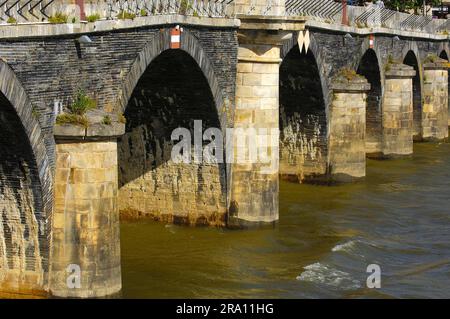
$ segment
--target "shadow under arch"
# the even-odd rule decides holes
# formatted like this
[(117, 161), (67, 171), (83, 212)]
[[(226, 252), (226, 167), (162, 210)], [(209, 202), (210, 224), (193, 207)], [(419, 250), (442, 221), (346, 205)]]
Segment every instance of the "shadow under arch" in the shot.
[(324, 94), (324, 84), (315, 55), (312, 50), (300, 52), (298, 45), (294, 42), (284, 49), (283, 61), (280, 67), (280, 116), (279, 120), (280, 130), (280, 174), (283, 179), (296, 182), (318, 182), (326, 176), (327, 170), (328, 136), (328, 127), (326, 102), (327, 98)]
[(366, 154), (370, 157), (378, 157), (382, 151), (382, 138), (383, 134), (382, 129), (382, 96), (383, 92), (382, 81), (382, 75), (378, 57), (374, 49), (368, 49), (363, 55), (360, 61), (356, 72), (366, 78), (370, 84), (371, 88), (367, 95), (366, 118)]
[[(118, 148), (119, 170), (119, 208), (123, 218), (146, 216), (170, 222), (185, 224), (193, 224), (224, 225), (226, 218), (226, 180), (225, 165), (221, 163), (192, 162), (186, 163), (175, 163), (171, 156), (173, 146), (178, 142), (171, 139), (172, 131), (178, 128), (185, 128), (190, 131), (191, 139), (188, 143), (194, 153), (194, 120), (202, 120), (201, 135), (208, 128), (221, 128), (221, 123), (214, 93), (207, 78), (196, 59), (184, 50), (174, 49), (165, 49), (151, 61), (137, 82), (126, 107), (124, 114), (127, 120), (125, 135), (119, 139)], [(200, 143), (204, 146), (210, 142), (202, 142), (200, 137)]]
[[(449, 55), (446, 50), (442, 50), (442, 51), (439, 56), (439, 57), (448, 61), (449, 61)], [(448, 99), (448, 125), (450, 128), (450, 99)], [(449, 72), (448, 81), (448, 87), (449, 97), (450, 95), (450, 74)]]
[(24, 293), (32, 293), (38, 290), (45, 290), (46, 279), (48, 273), (49, 253), (51, 233), (51, 216), (53, 193), (53, 178), (47, 151), (39, 124), (32, 113), (32, 106), (24, 89), (12, 70), (4, 61), (0, 61), (0, 239), (0, 290), (5, 290)]
[(415, 141), (420, 141), (422, 137), (422, 77), (422, 73), (420, 63), (416, 54), (412, 49), (406, 52), (403, 60), (403, 64), (413, 67), (416, 72), (416, 74), (412, 80), (413, 90), (413, 135)]

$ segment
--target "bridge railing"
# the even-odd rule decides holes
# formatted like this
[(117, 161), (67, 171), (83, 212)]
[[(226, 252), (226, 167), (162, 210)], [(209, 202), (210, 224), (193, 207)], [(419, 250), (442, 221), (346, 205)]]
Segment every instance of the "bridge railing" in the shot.
[(114, 18), (122, 12), (127, 12), (138, 15), (165, 15), (176, 14), (192, 16), (207, 17), (223, 17), (230, 16), (233, 12), (231, 5), (234, 0), (106, 0), (108, 8), (108, 18)]
[[(448, 33), (450, 26), (447, 19), (434, 19), (430, 16), (417, 15), (398, 12), (384, 8), (380, 8), (374, 5), (364, 7), (348, 5), (347, 8), (347, 16), (349, 25), (360, 28), (383, 27), (396, 30), (411, 31), (433, 33)], [(286, 0), (286, 14), (290, 16), (304, 16), (319, 21), (332, 24), (341, 24), (343, 11), (341, 1), (325, 0)]]
[[(119, 18), (120, 14), (127, 17), (176, 14), (203, 17), (226, 17), (233, 16), (234, 12), (234, 0), (84, 0), (84, 11), (86, 16), (97, 14), (102, 19), (112, 19)], [(0, 23), (7, 24), (48, 21), (50, 17), (60, 13), (64, 14), (69, 22), (80, 20), (80, 7), (75, 0), (0, 0)]]

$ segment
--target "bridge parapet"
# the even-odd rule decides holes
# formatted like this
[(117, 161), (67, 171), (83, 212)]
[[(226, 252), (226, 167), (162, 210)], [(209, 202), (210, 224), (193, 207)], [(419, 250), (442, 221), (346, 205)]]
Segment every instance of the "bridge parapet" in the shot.
[(0, 3), (0, 23), (5, 24), (47, 22), (51, 22), (53, 17), (59, 14), (62, 20), (56, 21), (59, 23), (84, 21), (88, 20), (89, 16), (96, 19), (131, 19), (140, 16), (179, 15), (199, 17), (229, 17), (234, 15), (234, 0), (80, 0), (7, 0)]
[[(446, 19), (434, 19), (429, 16), (425, 16), (403, 13), (383, 8), (379, 8), (374, 5), (365, 7), (353, 6), (347, 6), (346, 10), (347, 14), (346, 18), (348, 25), (359, 29), (382, 28), (404, 31), (422, 32), (429, 33), (447, 34), (450, 29), (450, 22)], [(334, 25), (341, 25), (343, 20), (343, 9), (341, 3), (330, 0), (286, 0), (286, 15), (291, 16), (305, 16), (312, 20), (330, 24), (330, 28)]]

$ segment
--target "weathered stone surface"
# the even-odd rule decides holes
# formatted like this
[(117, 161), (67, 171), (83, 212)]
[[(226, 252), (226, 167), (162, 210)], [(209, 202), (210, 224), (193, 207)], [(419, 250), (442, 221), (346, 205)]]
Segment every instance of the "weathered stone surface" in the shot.
[(442, 140), (448, 137), (448, 63), (445, 61), (440, 59), (432, 63), (425, 63), (424, 66), (423, 102), (422, 115), (422, 138), (425, 140)]
[(394, 156), (411, 155), (413, 152), (413, 137), (414, 133), (413, 128), (413, 88), (412, 79), (416, 74), (415, 70), (411, 67), (403, 64), (389, 64), (387, 72), (386, 70), (385, 89), (383, 100), (383, 156)]
[[(226, 226), (226, 180), (225, 165), (221, 163), (194, 162), (194, 138), (195, 120), (203, 121), (200, 127), (200, 140), (205, 129), (214, 128), (221, 128), (220, 117), (216, 104), (217, 98), (195, 60), (182, 50), (172, 50), (161, 54), (142, 75), (132, 94), (125, 112), (127, 120), (126, 134), (120, 139), (119, 148), (120, 187), (119, 194), (119, 206), (122, 218), (137, 218), (148, 217), (169, 222), (194, 225)], [(178, 142), (171, 139), (172, 133), (176, 128), (184, 128), (190, 131), (191, 139), (188, 143), (191, 148), (189, 163), (177, 163), (171, 155), (173, 147)], [(200, 141), (205, 147), (207, 143)]]
[[(49, 286), (51, 294), (60, 297), (100, 297), (113, 294), (121, 290), (120, 256), (119, 215), (117, 199), (118, 191), (117, 142), (113, 139), (108, 141), (90, 141), (66, 142), (59, 140), (57, 144), (57, 159), (55, 187), (55, 205), (52, 230), (53, 234), (53, 246)], [(81, 288), (70, 288), (67, 283), (68, 277), (71, 273), (68, 269), (69, 265), (76, 265), (80, 267), (81, 273)]]
[(296, 45), (284, 59), (280, 69), (280, 177), (289, 181), (304, 182), (317, 182), (326, 180), (328, 151), (328, 124), (320, 74), (314, 57), (310, 50), (309, 54), (301, 53)]
[(367, 91), (370, 90), (370, 85), (364, 78), (358, 77), (350, 79), (340, 77), (334, 80), (333, 89), (333, 94), (330, 108), (329, 149), (328, 169), (331, 181), (342, 182), (348, 182), (365, 176), (366, 166), (366, 105)]
[[(238, 58), (235, 119), (234, 126), (243, 130), (241, 131), (236, 130), (233, 137), (234, 145), (234, 158), (231, 167), (231, 183), (229, 189), (229, 226), (239, 226), (253, 224), (270, 224), (278, 220), (279, 160), (279, 106), (278, 102), (279, 94), (279, 67), (281, 60), (279, 43), (285, 34), (258, 32), (251, 30), (240, 34), (240, 46)], [(250, 128), (267, 130), (268, 139), (272, 139), (275, 131), (277, 135), (266, 151), (272, 155), (267, 163), (260, 163), (256, 157), (247, 163), (243, 163), (237, 159), (237, 154), (248, 153), (248, 148), (256, 141), (251, 141), (243, 132)], [(253, 34), (258, 34), (258, 41), (254, 41)], [(261, 44), (263, 39), (266, 39), (266, 44)], [(263, 81), (264, 77), (273, 81)], [(252, 82), (247, 81), (251, 78)]]

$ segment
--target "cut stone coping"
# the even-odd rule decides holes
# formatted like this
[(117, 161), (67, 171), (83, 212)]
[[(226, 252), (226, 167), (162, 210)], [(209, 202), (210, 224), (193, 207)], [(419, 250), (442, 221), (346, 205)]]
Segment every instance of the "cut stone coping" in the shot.
[(169, 25), (200, 26), (219, 28), (238, 28), (240, 25), (240, 20), (232, 18), (220, 18), (198, 17), (179, 15), (162, 15), (158, 16), (137, 17), (133, 19), (122, 19), (100, 20), (91, 23), (87, 22), (57, 24), (53, 24), (48, 22), (9, 24), (0, 25), (0, 38), (6, 39), (13, 38), (36, 38), (60, 36), (74, 34), (84, 34), (117, 30), (154, 26)]
[(360, 76), (355, 76), (355, 78), (349, 81), (345, 76), (341, 75), (340, 75), (333, 78), (333, 82), (331, 86), (331, 89), (335, 92), (350, 92), (348, 93), (355, 92), (359, 93), (362, 92), (369, 91), (371, 87), (370, 83), (364, 78)]
[(400, 63), (390, 63), (388, 64), (389, 70), (385, 72), (385, 76), (388, 78), (411, 78), (415, 76), (416, 72), (413, 67)]
[(377, 27), (359, 28), (351, 26), (347, 26), (339, 24), (332, 24), (318, 21), (314, 19), (309, 17), (305, 17), (306, 22), (306, 27), (332, 31), (342, 33), (347, 33), (359, 35), (363, 36), (372, 35), (389, 35), (402, 37), (409, 38), (416, 38), (436, 40), (448, 40), (450, 37), (450, 35), (441, 34), (416, 31), (409, 31), (405, 30), (393, 29), (382, 27)]
[(423, 68), (426, 70), (442, 70), (449, 69), (450, 64), (447, 60), (439, 58), (440, 57), (435, 57), (435, 61), (433, 62), (429, 62), (423, 63)]
[[(90, 124), (86, 127), (74, 124), (65, 124), (61, 125), (55, 124), (53, 131), (54, 136), (56, 140), (96, 140), (113, 139), (122, 136), (125, 132), (125, 123), (120, 123), (118, 119), (118, 115), (111, 114), (100, 110), (93, 110), (86, 113), (86, 115)], [(105, 116), (109, 116), (112, 124), (106, 124), (102, 123)]]
[(284, 30), (295, 31), (304, 30), (306, 18), (305, 17), (283, 16), (274, 16), (252, 15), (238, 14), (237, 17), (240, 21), (240, 29), (255, 30), (277, 30), (275, 31)]

